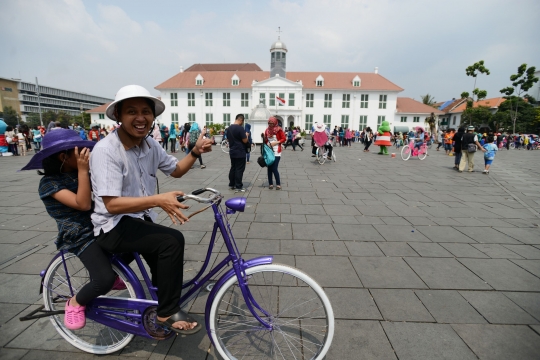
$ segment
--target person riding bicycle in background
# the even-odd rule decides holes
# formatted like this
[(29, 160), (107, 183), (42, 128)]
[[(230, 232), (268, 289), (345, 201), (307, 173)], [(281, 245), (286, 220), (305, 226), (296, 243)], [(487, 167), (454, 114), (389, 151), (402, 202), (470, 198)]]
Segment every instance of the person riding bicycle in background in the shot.
[(58, 228), (58, 234), (55, 242), (58, 250), (64, 250), (74, 253), (88, 270), (90, 281), (68, 300), (65, 307), (64, 324), (70, 330), (82, 329), (86, 325), (85, 305), (99, 296), (107, 294), (112, 288), (122, 289), (126, 286), (115, 274), (107, 256), (95, 240), (91, 218), (92, 206), (89, 167), (90, 151), (98, 142), (82, 140), (76, 132), (68, 129), (59, 129), (48, 134), (43, 139), (43, 150), (36, 154), (22, 170), (43, 169), (37, 173), (44, 176), (39, 183), (39, 195), (49, 215), (56, 220)]
[(414, 148), (416, 149), (420, 149), (420, 148), (424, 143), (425, 138), (424, 137), (424, 130), (419, 125), (416, 129), (416, 133), (414, 137)]
[(189, 219), (179, 210), (188, 207), (178, 202), (177, 197), (185, 194), (181, 191), (174, 191), (155, 195), (157, 169), (161, 170), (165, 175), (180, 178), (188, 171), (201, 154), (211, 151), (211, 140), (203, 138), (202, 132), (188, 155), (180, 160), (166, 153), (155, 140), (148, 136), (156, 117), (163, 113), (165, 105), (161, 100), (151, 95), (145, 88), (135, 85), (122, 87), (116, 94), (115, 99), (106, 109), (106, 116), (120, 123), (120, 127), (95, 146), (90, 161), (92, 187), (95, 195), (95, 207), (92, 219), (97, 243), (106, 250), (112, 253), (127, 253), (138, 252), (144, 257), (150, 268), (152, 276), (152, 282), (158, 289), (158, 300), (156, 324), (181, 334), (190, 335), (200, 330), (201, 324), (196, 322), (179, 308), (179, 302), (183, 280), (184, 236), (176, 229), (154, 223), (157, 219), (157, 213), (151, 210), (155, 207), (161, 207), (175, 225), (178, 221), (182, 224)]
[(331, 135), (328, 129), (325, 128), (324, 124), (316, 123), (315, 125), (315, 129), (313, 138), (316, 144), (319, 148), (323, 146), (328, 153), (327, 157), (330, 161), (332, 158), (332, 153), (333, 147), (331, 141)]

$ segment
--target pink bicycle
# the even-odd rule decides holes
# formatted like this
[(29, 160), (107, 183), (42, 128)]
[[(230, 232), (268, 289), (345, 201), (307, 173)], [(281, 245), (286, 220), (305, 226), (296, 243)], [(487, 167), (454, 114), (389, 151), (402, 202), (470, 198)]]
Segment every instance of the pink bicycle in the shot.
[(422, 144), (419, 149), (415, 148), (414, 145), (414, 141), (409, 141), (409, 143), (402, 148), (401, 152), (401, 156), (404, 161), (407, 161), (411, 156), (417, 156), (420, 160), (424, 160), (427, 156), (428, 147), (427, 147), (425, 143)]

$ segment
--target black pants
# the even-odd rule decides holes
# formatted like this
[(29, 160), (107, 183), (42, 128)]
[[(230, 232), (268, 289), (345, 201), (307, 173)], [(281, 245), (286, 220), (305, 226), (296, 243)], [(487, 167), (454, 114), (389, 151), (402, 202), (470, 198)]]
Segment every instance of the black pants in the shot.
[(76, 295), (76, 301), (81, 305), (86, 305), (92, 300), (101, 295), (104, 295), (110, 291), (116, 278), (116, 275), (112, 269), (109, 258), (102, 248), (96, 242), (92, 242), (79, 256), (79, 258), (88, 271), (90, 279), (90, 282), (83, 286)]
[(279, 186), (281, 185), (280, 180), (280, 175), (278, 169), (279, 164), (281, 156), (276, 156), (273, 164), (269, 166), (267, 172), (269, 185), (273, 185), (273, 181), (272, 176), (273, 174), (276, 180), (276, 185)]
[(297, 146), (301, 148), (302, 151), (303, 149), (304, 148), (300, 145), (299, 140), (301, 139), (294, 139), (293, 146), (293, 150), (295, 145), (296, 146)]
[(179, 302), (181, 294), (183, 279), (184, 239), (182, 233), (174, 229), (143, 220), (130, 217), (126, 215), (120, 221), (109, 233), (101, 233), (96, 240), (103, 249), (113, 253), (128, 253), (137, 252), (141, 254), (149, 265), (152, 275), (152, 282), (158, 289), (158, 301), (157, 314), (161, 317), (167, 317), (179, 311)]
[(368, 150), (372, 142), (371, 140), (369, 141), (365, 141), (365, 146), (364, 150)]
[(243, 184), (242, 180), (246, 165), (246, 158), (230, 158), (231, 162), (231, 167), (229, 173), (229, 187), (233, 187), (237, 189), (243, 189)]
[(164, 138), (162, 141), (162, 148), (166, 150), (167, 152), (168, 148), (168, 139)]
[(171, 147), (170, 152), (172, 153), (176, 152), (176, 138), (170, 138), (169, 140), (171, 144)]

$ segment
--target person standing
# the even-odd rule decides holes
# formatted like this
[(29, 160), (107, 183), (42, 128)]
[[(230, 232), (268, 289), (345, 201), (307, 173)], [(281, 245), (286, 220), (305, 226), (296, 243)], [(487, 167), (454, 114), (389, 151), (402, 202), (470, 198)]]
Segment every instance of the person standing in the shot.
[(364, 152), (369, 152), (369, 148), (372, 142), (373, 135), (370, 127), (366, 127), (364, 131), (364, 143), (365, 145)]
[(497, 151), (498, 151), (498, 147), (495, 143), (495, 138), (492, 136), (488, 136), (487, 141), (488, 143), (483, 147), (487, 150), (486, 151), (484, 155), (485, 164), (485, 168), (483, 172), (485, 174), (489, 174), (489, 169), (492, 164)]
[(246, 144), (248, 144), (248, 133), (245, 131), (243, 126), (244, 122), (244, 115), (238, 114), (235, 119), (235, 122), (227, 128), (226, 132), (227, 140), (229, 144), (229, 152), (231, 163), (231, 167), (229, 173), (229, 188), (238, 192), (245, 192), (242, 180), (246, 164)]
[[(194, 122), (191, 127), (189, 131), (187, 139), (188, 139), (188, 154), (190, 153), (195, 146), (200, 135), (201, 135), (201, 131), (199, 130), (198, 123)], [(200, 168), (203, 169), (207, 167), (203, 164), (202, 158), (202, 155), (198, 157), (198, 159), (200, 164)], [(205, 133), (203, 131), (203, 138), (205, 137)]]
[(348, 147), (352, 147), (351, 146), (352, 133), (351, 130), (347, 128), (345, 132), (345, 137), (346, 143)]
[(176, 145), (177, 135), (175, 125), (174, 123), (171, 123), (169, 133), (169, 137), (170, 147), (171, 145), (170, 153), (176, 153)]
[(161, 144), (163, 149), (166, 151), (168, 150), (168, 136), (169, 136), (167, 127), (163, 124), (160, 129), (160, 134), (162, 139), (162, 143)]
[(41, 146), (42, 136), (38, 126), (34, 126), (33, 131), (32, 129), (34, 148), (35, 146), (35, 152), (37, 153), (41, 150)]
[(264, 143), (268, 145), (273, 149), (275, 157), (274, 163), (268, 167), (268, 175), (269, 189), (273, 189), (273, 183), (272, 174), (275, 178), (276, 182), (276, 190), (281, 190), (281, 186), (280, 177), (278, 169), (282, 151), (282, 144), (287, 140), (283, 131), (279, 126), (276, 118), (272, 116), (268, 121), (268, 127), (265, 131), (264, 136)]
[[(247, 123), (245, 125), (245, 129), (248, 139), (248, 145), (251, 149), (252, 144), (253, 144), (252, 140), (251, 129), (251, 125)], [(250, 153), (252, 152), (246, 152), (246, 164), (249, 164), (250, 162)]]
[(460, 173), (463, 172), (466, 163), (468, 163), (468, 172), (473, 172), (474, 168), (474, 154), (478, 148), (485, 153), (486, 151), (480, 144), (478, 140), (478, 136), (474, 132), (474, 126), (469, 126), (467, 129), (467, 133), (464, 133), (461, 139), (461, 143), (462, 155), (458, 170)]
[(454, 151), (455, 159), (454, 164), (455, 162), (454, 168), (455, 170), (459, 170), (459, 165), (462, 157), (462, 153), (461, 142), (465, 130), (463, 127), (459, 127), (457, 132), (454, 136), (453, 138), (454, 146)]

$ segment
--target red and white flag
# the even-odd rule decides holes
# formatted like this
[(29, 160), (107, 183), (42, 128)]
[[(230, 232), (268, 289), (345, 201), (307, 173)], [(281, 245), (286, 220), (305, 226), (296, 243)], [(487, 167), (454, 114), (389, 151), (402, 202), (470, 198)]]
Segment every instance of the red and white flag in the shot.
[(276, 97), (276, 98), (279, 104), (283, 106), (284, 105), (286, 105), (286, 100), (277, 96)]

